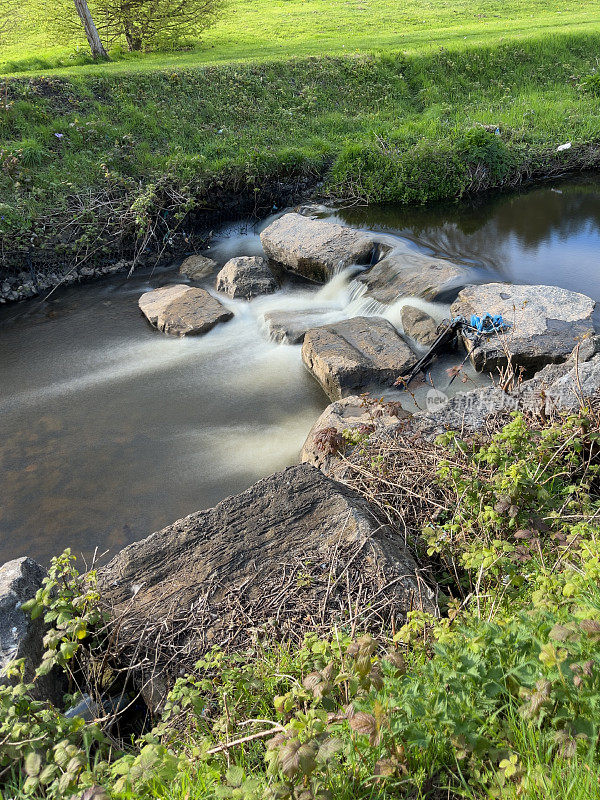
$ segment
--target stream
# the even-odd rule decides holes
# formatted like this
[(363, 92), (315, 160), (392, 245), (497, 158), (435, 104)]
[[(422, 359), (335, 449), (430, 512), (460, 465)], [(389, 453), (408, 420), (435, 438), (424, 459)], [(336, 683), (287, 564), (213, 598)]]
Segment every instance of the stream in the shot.
[[(248, 487), (259, 478), (295, 462), (307, 433), (329, 401), (302, 365), (299, 346), (276, 344), (268, 339), (261, 316), (269, 310), (314, 311), (315, 325), (381, 310), (365, 299), (350, 269), (321, 287), (286, 280), (280, 292), (248, 302), (223, 299), (236, 316), (203, 337), (170, 338), (151, 329), (137, 308), (137, 299), (146, 290), (170, 283), (184, 283), (175, 266), (117, 277), (56, 292), (48, 299), (0, 307), (0, 562), (26, 554), (44, 563), (67, 546), (88, 559), (95, 550), (112, 553), (187, 514), (209, 506)], [(318, 211), (319, 216), (382, 233), (392, 243), (401, 239), (417, 250), (447, 257), (471, 267), (473, 282), (498, 280), (553, 284), (600, 299), (600, 182), (585, 178), (469, 206), (463, 204), (424, 210), (373, 207)], [(273, 217), (256, 225), (240, 222), (217, 231), (208, 254), (221, 265), (232, 256), (261, 254), (259, 232)], [(438, 389), (447, 388), (446, 368), (458, 361), (450, 356), (437, 364), (432, 374)], [(403, 298), (385, 309), (385, 316), (399, 327)], [(440, 320), (448, 314), (448, 305), (416, 302)], [(486, 379), (467, 370), (469, 387), (455, 381), (453, 392), (470, 388)], [(403, 401), (410, 409), (414, 401), (404, 393)], [(203, 284), (212, 290), (214, 279)]]

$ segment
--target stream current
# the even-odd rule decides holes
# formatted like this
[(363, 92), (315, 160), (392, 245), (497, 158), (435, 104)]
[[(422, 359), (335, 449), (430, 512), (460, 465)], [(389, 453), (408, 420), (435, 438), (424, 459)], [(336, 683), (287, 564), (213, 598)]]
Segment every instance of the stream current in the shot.
[[(322, 288), (289, 280), (279, 292), (249, 302), (222, 299), (236, 316), (203, 337), (171, 338), (152, 330), (137, 309), (138, 296), (153, 287), (183, 282), (175, 264), (169, 268), (110, 279), (56, 292), (45, 302), (38, 299), (0, 309), (0, 562), (27, 554), (45, 563), (67, 546), (89, 558), (94, 550), (114, 552), (183, 516), (243, 490), (263, 476), (295, 462), (308, 431), (329, 401), (301, 363), (300, 348), (269, 341), (262, 317), (267, 310), (314, 311), (315, 325), (363, 314), (382, 313), (381, 307), (365, 298), (352, 270), (337, 275)], [(376, 207), (341, 211), (321, 210), (318, 215), (381, 233), (391, 243), (402, 241), (417, 250), (446, 257), (470, 267), (473, 282), (496, 280), (553, 284), (600, 299), (600, 182), (586, 179), (499, 198), (478, 207), (459, 205), (419, 211)], [(238, 223), (218, 230), (208, 254), (221, 265), (232, 256), (261, 254), (259, 232), (272, 218), (256, 225)], [(441, 360), (432, 371), (436, 388), (445, 389), (449, 379), (444, 371), (459, 360), (456, 356)], [(439, 320), (448, 315), (448, 304), (418, 302)], [(401, 298), (382, 312), (400, 328)], [(457, 392), (484, 380), (469, 371), (469, 386), (454, 381)], [(214, 279), (203, 284), (213, 291)]]

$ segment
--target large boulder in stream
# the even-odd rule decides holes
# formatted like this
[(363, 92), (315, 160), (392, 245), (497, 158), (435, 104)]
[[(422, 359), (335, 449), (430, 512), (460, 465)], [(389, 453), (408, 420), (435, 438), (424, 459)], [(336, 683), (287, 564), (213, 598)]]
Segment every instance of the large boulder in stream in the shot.
[(389, 304), (405, 296), (422, 297), (432, 301), (455, 290), (467, 283), (469, 274), (466, 268), (443, 258), (437, 258), (413, 251), (405, 251), (397, 248), (365, 272), (358, 276), (357, 280), (365, 284), (367, 288), (366, 294), (381, 303)]
[(408, 372), (417, 361), (417, 357), (391, 323), (380, 317), (357, 317), (312, 329), (305, 335), (302, 351), (302, 357), (305, 364), (332, 400), (337, 400), (344, 396), (374, 386), (379, 387), (392, 384), (397, 378)]
[(582, 294), (553, 286), (535, 285), (515, 285), (504, 283), (491, 283), (482, 285), (469, 285), (462, 290), (451, 307), (452, 316), (462, 315), (468, 320), (474, 314), (481, 316), (486, 313), (500, 314), (511, 327), (497, 335), (480, 337), (477, 341), (462, 334), (465, 346), (476, 369), (489, 371), (507, 365), (509, 353), (513, 366), (523, 366), (526, 370), (537, 371), (547, 364), (565, 361), (579, 340), (593, 333), (592, 315), (595, 303), (592, 299)]
[(265, 259), (257, 256), (243, 256), (230, 259), (217, 274), (216, 289), (234, 298), (249, 299), (260, 295), (276, 292), (278, 284)]
[(138, 665), (134, 671), (139, 684), (153, 690), (145, 693), (155, 707), (161, 704), (156, 690), (193, 667), (194, 662), (213, 645), (235, 650), (248, 647), (254, 637), (266, 632), (299, 644), (306, 630), (327, 631), (335, 624), (355, 624), (357, 630), (373, 629), (394, 619), (397, 625), (412, 608), (436, 609), (434, 593), (424, 580), (402, 537), (395, 535), (374, 516), (363, 498), (308, 465), (297, 465), (265, 478), (241, 494), (226, 499), (213, 508), (192, 514), (122, 550), (98, 575), (102, 595), (110, 603), (112, 618), (118, 626), (123, 662)]
[(227, 321), (233, 317), (233, 313), (227, 309), (215, 298), (204, 289), (178, 284), (167, 286), (147, 292), (140, 297), (138, 304), (142, 312), (153, 326), (165, 333), (179, 336), (205, 334), (219, 323)]
[(344, 268), (354, 264), (370, 264), (376, 246), (371, 236), (360, 231), (344, 226), (321, 220), (312, 219), (297, 213), (287, 213), (268, 226), (260, 235), (262, 246), (268, 257), (291, 271), (317, 282), (325, 282), (334, 274)]

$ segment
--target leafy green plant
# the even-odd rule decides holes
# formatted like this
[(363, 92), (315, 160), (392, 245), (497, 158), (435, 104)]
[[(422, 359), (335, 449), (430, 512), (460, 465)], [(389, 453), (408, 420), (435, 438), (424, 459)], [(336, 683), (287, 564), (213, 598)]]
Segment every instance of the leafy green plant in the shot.
[(23, 610), (30, 613), (33, 620), (42, 615), (45, 622), (51, 625), (44, 637), (44, 653), (42, 661), (37, 670), (37, 676), (47, 675), (56, 665), (70, 670), (74, 659), (81, 647), (85, 647), (88, 651), (98, 645), (97, 629), (105, 621), (100, 606), (100, 597), (97, 587), (96, 571), (92, 570), (80, 575), (74, 566), (75, 558), (67, 548), (63, 554), (52, 559), (51, 565), (41, 587), (33, 598), (23, 605)]

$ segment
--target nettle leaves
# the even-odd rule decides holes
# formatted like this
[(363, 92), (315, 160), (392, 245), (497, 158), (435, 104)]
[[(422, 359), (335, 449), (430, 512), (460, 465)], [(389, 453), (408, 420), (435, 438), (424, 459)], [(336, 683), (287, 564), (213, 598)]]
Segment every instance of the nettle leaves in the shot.
[[(285, 694), (274, 697), (274, 707), (284, 722), (283, 729), (268, 740), (265, 757), (268, 773), (271, 777), (270, 796), (281, 798), (293, 797), (314, 800), (329, 798), (330, 770), (342, 759), (350, 759), (362, 749), (378, 747), (382, 739), (383, 731), (389, 728), (388, 715), (382, 703), (375, 700), (370, 710), (361, 710), (359, 706), (384, 686), (384, 675), (378, 654), (378, 642), (368, 634), (355, 641), (338, 639), (331, 644), (308, 637), (307, 648), (310, 655), (305, 663), (313, 668)], [(399, 761), (393, 753), (375, 765), (373, 774), (381, 780), (396, 773)], [(397, 675), (404, 666), (402, 656), (392, 654), (389, 658), (389, 669)], [(230, 775), (227, 783), (233, 788)]]
[(36, 672), (37, 678), (46, 675), (56, 666), (69, 669), (69, 662), (75, 657), (84, 639), (92, 643), (94, 630), (104, 620), (100, 608), (100, 597), (97, 587), (96, 571), (92, 570), (82, 575), (74, 568), (75, 558), (68, 549), (59, 556), (52, 559), (51, 565), (41, 587), (33, 598), (22, 605), (22, 609), (35, 619), (43, 615), (44, 621), (51, 626), (43, 638), (44, 651), (43, 658)]

